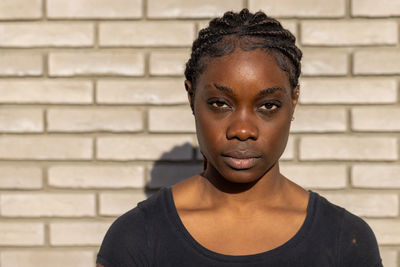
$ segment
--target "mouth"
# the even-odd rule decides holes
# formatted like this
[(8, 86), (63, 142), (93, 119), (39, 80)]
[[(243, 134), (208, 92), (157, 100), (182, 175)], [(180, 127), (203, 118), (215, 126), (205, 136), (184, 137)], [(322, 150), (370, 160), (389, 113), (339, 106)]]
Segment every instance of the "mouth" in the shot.
[(230, 153), (224, 154), (222, 155), (225, 163), (232, 168), (238, 170), (246, 170), (251, 168), (254, 167), (261, 158), (260, 156), (254, 153), (246, 151), (240, 152), (242, 151), (236, 151)]
[(228, 157), (224, 157), (224, 160), (227, 165), (234, 169), (239, 170), (246, 170), (251, 168), (255, 166), (257, 162), (260, 158), (238, 158)]

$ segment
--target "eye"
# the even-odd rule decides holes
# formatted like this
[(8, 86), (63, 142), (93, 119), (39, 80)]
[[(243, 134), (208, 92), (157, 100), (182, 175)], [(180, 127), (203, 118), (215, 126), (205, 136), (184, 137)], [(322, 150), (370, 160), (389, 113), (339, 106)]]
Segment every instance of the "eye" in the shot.
[(212, 100), (214, 101), (210, 101), (209, 104), (212, 108), (221, 110), (222, 109), (229, 109), (230, 107), (226, 102), (219, 100)]
[(272, 103), (267, 103), (263, 104), (260, 108), (261, 110), (266, 111), (276, 111), (279, 107), (279, 105)]

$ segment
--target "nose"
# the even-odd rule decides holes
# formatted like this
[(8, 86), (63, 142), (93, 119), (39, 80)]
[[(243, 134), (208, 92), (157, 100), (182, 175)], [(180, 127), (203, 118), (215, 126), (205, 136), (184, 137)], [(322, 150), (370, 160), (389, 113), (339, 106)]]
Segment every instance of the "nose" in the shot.
[(258, 127), (257, 126), (253, 121), (253, 119), (248, 116), (244, 115), (240, 116), (237, 117), (239, 118), (234, 118), (227, 129), (226, 135), (228, 140), (235, 139), (237, 139), (241, 141), (245, 141), (249, 139), (252, 140), (257, 140), (259, 133)]

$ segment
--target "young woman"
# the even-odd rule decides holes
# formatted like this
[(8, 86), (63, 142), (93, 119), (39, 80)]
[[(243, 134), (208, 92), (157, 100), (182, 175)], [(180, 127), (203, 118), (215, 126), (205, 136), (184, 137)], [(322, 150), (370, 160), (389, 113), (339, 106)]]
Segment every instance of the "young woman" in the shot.
[(223, 17), (213, 19), (207, 28), (200, 31), (198, 38), (193, 44), (191, 57), (186, 66), (185, 85), (196, 123), (198, 142), (205, 159), (205, 171), (171, 187), (164, 188), (116, 220), (107, 233), (97, 257), (98, 266), (113, 267), (144, 266), (306, 266), (355, 266), (372, 267), (382, 266), (378, 248), (374, 234), (364, 221), (340, 207), (333, 205), (313, 191), (307, 191), (280, 174), (278, 161), (285, 148), (294, 111), (298, 100), (301, 51), (295, 46), (295, 37), (277, 21), (260, 12), (253, 14), (244, 8), (240, 13), (226, 12)]

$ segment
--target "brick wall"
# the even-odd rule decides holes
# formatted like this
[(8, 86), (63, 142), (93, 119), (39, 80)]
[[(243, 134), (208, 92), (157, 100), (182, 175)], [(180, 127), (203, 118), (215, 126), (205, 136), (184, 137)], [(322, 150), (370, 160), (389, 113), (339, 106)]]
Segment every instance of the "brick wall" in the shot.
[(399, 204), (400, 182), (400, 100), (399, 96), (400, 52), (399, 40), (400, 0), (394, 0), (223, 0), (217, 1), (168, 0), (0, 0), (0, 263), (1, 267), (94, 266), (95, 254), (107, 228), (117, 216), (133, 207), (149, 193), (164, 185), (170, 184), (201, 170), (201, 158), (197, 149), (193, 120), (183, 86), (183, 66), (188, 57), (191, 43), (200, 27), (205, 26), (208, 19), (229, 9), (238, 10), (246, 6), (253, 11), (260, 9), (281, 19), (282, 23), (296, 35), (304, 54), (300, 104), (296, 112), (290, 139), (282, 161), (282, 172), (296, 182), (320, 193), (332, 201), (365, 218), (377, 236), (385, 266), (399, 266), (400, 232)]

